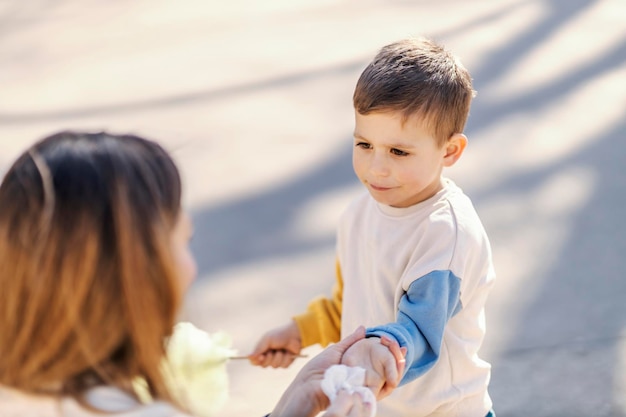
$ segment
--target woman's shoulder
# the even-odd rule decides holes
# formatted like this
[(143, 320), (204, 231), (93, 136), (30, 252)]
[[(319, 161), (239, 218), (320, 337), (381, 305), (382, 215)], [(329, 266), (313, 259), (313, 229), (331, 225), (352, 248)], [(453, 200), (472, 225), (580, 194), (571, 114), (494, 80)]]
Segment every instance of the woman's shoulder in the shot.
[(56, 405), (57, 403), (46, 397), (26, 394), (10, 388), (0, 386), (0, 403), (2, 406), (0, 416), (5, 417), (46, 417), (59, 415)]
[(192, 417), (188, 414), (184, 413), (168, 403), (162, 401), (158, 401), (148, 404), (142, 404), (122, 390), (112, 387), (98, 387), (89, 391), (86, 396), (87, 402), (95, 408), (107, 412), (115, 413), (115, 417), (149, 417)]
[(2, 406), (0, 417), (105, 417), (109, 412), (118, 417), (191, 417), (166, 402), (156, 402), (149, 404), (142, 404), (121, 390), (111, 387), (100, 387), (90, 390), (86, 396), (87, 402), (101, 412), (88, 410), (71, 398), (58, 398), (49, 396), (29, 394), (5, 387), (0, 387), (0, 402)]

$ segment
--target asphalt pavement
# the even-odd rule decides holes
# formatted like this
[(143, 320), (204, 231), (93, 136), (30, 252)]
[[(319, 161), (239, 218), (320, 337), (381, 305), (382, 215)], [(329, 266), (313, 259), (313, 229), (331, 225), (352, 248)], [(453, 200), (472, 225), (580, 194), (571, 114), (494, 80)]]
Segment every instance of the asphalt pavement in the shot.
[[(200, 273), (189, 293), (181, 318), (209, 331), (227, 330), (240, 353), (247, 353), (264, 330), (281, 323), (305, 307), (310, 297), (329, 291), (333, 281), (334, 230), (339, 213), (360, 189), (350, 166), (352, 122), (351, 94), (357, 77), (379, 47), (404, 36), (425, 35), (437, 39), (457, 54), (473, 74), (477, 92), (466, 133), (470, 143), (462, 159), (448, 173), (473, 200), (491, 238), (498, 279), (487, 308), (488, 334), (482, 354), (493, 366), (491, 391), (498, 417), (626, 417), (626, 267), (625, 208), (626, 196), (626, 2), (622, 0), (421, 0), (353, 0), (187, 1), (0, 0), (0, 170), (5, 170), (14, 157), (35, 139), (65, 128), (139, 133), (162, 142), (176, 158), (185, 180), (185, 204), (195, 220), (194, 249)], [(228, 363), (232, 398), (222, 415), (240, 417), (267, 413), (306, 358), (287, 370), (258, 369), (242, 361)]]

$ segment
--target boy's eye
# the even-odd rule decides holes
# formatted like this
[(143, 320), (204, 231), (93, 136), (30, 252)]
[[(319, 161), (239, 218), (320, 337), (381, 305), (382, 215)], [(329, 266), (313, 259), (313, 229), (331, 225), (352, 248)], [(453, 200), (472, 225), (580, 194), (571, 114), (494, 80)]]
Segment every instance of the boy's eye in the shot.
[(408, 153), (404, 151), (398, 149), (392, 148), (391, 151), (391, 153), (397, 156), (404, 156), (408, 155)]
[(371, 145), (365, 142), (357, 142), (355, 146), (358, 147), (365, 149), (368, 149), (372, 146)]

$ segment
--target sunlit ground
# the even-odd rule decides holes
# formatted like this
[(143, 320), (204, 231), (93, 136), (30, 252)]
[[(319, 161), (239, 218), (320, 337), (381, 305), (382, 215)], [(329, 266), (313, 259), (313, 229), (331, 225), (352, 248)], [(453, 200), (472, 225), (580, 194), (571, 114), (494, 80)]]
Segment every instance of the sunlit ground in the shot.
[[(156, 1), (142, 0), (107, 2), (70, 0), (53, 2), (32, 0), (28, 2), (0, 1), (0, 169), (4, 170), (18, 152), (43, 135), (65, 128), (98, 129), (139, 133), (161, 141), (174, 154), (185, 177), (185, 202), (197, 225), (193, 246), (201, 272), (189, 294), (183, 317), (210, 331), (221, 329), (230, 332), (240, 353), (247, 353), (261, 333), (303, 309), (312, 296), (329, 291), (333, 281), (333, 245), (336, 220), (349, 200), (362, 190), (351, 173), (352, 89), (360, 72), (379, 47), (400, 37), (423, 34), (438, 39), (459, 55), (474, 76), (477, 93), (467, 130), (471, 142), (463, 158), (448, 173), (473, 199), (491, 238), (499, 281), (488, 304), (488, 335), (482, 354), (493, 363), (492, 396), (499, 416), (626, 416), (626, 279), (624, 208), (626, 204), (626, 3), (620, 0), (386, 1)], [(291, 369), (279, 371), (253, 368), (245, 362), (229, 363), (232, 400), (222, 414), (235, 417), (267, 414), (304, 359)]]

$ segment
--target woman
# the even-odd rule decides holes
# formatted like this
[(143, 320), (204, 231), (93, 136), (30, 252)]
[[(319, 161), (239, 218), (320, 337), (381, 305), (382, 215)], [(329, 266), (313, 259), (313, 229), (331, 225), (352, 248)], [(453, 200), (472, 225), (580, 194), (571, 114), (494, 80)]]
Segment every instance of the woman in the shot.
[[(197, 269), (188, 245), (192, 223), (181, 207), (181, 182), (178, 170), (170, 157), (158, 144), (137, 136), (66, 131), (47, 137), (23, 153), (8, 171), (0, 186), (0, 378), (0, 412), (1, 416), (82, 417), (114, 413), (119, 416), (188, 416), (185, 406), (172, 397), (160, 369), (165, 352), (164, 341), (171, 334), (184, 292), (194, 278)], [(314, 416), (330, 404), (318, 385), (325, 368), (340, 361), (342, 352), (365, 334), (360, 328), (349, 338), (325, 351), (305, 366), (280, 400), (272, 416)], [(325, 415), (330, 416), (365, 416), (368, 408), (355, 396), (342, 394)], [(137, 378), (144, 379), (153, 402), (142, 404), (131, 383)]]

